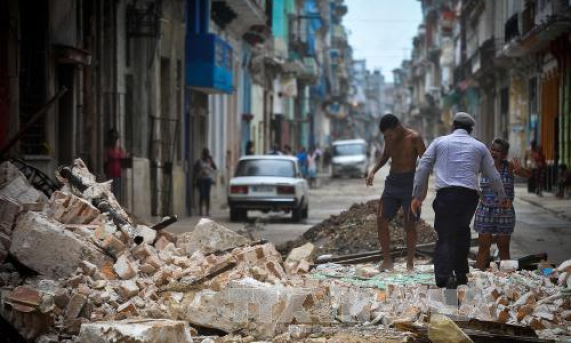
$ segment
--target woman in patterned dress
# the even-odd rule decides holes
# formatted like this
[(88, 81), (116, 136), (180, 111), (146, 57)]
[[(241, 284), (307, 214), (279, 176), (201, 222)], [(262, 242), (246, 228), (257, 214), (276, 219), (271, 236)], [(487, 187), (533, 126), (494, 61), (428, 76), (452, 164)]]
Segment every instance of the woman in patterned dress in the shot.
[(480, 182), (481, 190), (481, 197), (475, 214), (474, 227), (475, 231), (479, 233), (479, 248), (476, 265), (481, 270), (486, 270), (489, 258), (489, 253), (493, 235), (496, 235), (496, 241), (499, 251), (500, 260), (505, 260), (510, 259), (510, 253), (509, 248), (511, 235), (515, 226), (515, 212), (513, 207), (514, 193), (514, 174), (525, 178), (530, 177), (531, 171), (525, 168), (523, 168), (519, 159), (507, 160), (510, 145), (504, 138), (495, 138), (490, 147), (491, 154), (494, 159), (495, 165), (501, 177), (506, 193), (512, 204), (509, 208), (501, 207), (496, 195), (492, 190), (490, 186), (489, 181), (486, 177), (482, 177)]

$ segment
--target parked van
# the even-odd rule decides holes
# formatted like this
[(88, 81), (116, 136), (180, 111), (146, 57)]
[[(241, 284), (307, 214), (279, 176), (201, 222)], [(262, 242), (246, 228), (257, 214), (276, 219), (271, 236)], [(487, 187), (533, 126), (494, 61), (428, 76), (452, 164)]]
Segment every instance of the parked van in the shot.
[(355, 176), (359, 177), (366, 176), (369, 166), (369, 155), (367, 151), (367, 142), (362, 139), (355, 139), (351, 140), (338, 140), (333, 142), (332, 147), (332, 177), (349, 176)]

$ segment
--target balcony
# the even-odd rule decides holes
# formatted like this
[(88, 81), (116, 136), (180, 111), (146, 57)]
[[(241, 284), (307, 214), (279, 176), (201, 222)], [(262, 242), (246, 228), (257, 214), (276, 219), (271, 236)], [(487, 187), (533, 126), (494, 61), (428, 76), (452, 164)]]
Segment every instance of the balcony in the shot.
[(309, 82), (315, 82), (317, 79), (319, 75), (318, 67), (316, 62), (314, 58), (312, 57), (306, 57), (304, 58), (303, 59), (303, 71), (297, 75), (298, 79), (303, 80), (305, 80)]
[(332, 39), (333, 45), (342, 46), (346, 46), (348, 38), (345, 29), (342, 25), (334, 25), (332, 29)]
[(520, 57), (529, 54), (537, 53), (548, 46), (551, 41), (562, 34), (571, 30), (571, 18), (564, 16), (553, 15), (546, 18), (541, 24), (533, 26), (526, 34), (519, 39), (510, 41), (503, 47), (502, 51), (505, 56), (512, 57)]
[(212, 8), (214, 13), (216, 11), (222, 14), (229, 13), (224, 16), (227, 18), (223, 28), (235, 34), (239, 37), (250, 31), (252, 26), (262, 25), (266, 25), (265, 10), (265, 1), (259, 0), (212, 0)]
[(187, 34), (186, 55), (186, 86), (193, 88), (209, 93), (233, 93), (233, 49), (229, 44), (216, 35), (208, 33), (206, 34)]

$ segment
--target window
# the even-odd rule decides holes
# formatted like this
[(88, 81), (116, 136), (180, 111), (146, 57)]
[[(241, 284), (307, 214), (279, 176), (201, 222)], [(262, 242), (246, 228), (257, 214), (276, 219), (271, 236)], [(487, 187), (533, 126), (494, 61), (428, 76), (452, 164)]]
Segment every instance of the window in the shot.
[(264, 159), (252, 159), (250, 160), (242, 160), (238, 165), (235, 175), (236, 177), (245, 176), (265, 176), (286, 177), (295, 178), (295, 163), (290, 160)]
[(365, 154), (365, 145), (361, 144), (343, 144), (341, 145), (335, 145), (333, 148), (333, 152), (334, 156), (344, 156), (357, 155), (361, 155)]

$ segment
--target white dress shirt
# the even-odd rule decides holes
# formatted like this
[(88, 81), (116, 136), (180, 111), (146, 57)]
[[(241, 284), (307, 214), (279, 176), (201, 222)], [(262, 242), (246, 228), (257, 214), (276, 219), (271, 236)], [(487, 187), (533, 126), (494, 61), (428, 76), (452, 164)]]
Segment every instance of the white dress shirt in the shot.
[(500, 177), (488, 148), (482, 143), (470, 135), (463, 129), (456, 129), (453, 133), (435, 139), (423, 155), (419, 162), (415, 175), (413, 193), (413, 197), (419, 198), (424, 190), (430, 171), (434, 168), (436, 190), (457, 186), (479, 191), (479, 173), (481, 172), (489, 178), (492, 189), (498, 193), (499, 200), (506, 199), (504, 188)]

